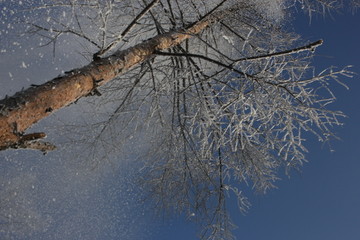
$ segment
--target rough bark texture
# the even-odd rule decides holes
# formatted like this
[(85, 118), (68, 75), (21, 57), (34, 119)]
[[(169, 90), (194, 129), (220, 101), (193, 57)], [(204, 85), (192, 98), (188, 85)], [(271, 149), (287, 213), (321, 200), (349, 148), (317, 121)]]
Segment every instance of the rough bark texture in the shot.
[(84, 96), (91, 94), (97, 87), (102, 85), (113, 79), (117, 76), (125, 72), (135, 65), (141, 63), (154, 54), (155, 51), (167, 49), (179, 44), (193, 35), (198, 33), (220, 18), (224, 14), (218, 13), (206, 17), (184, 30), (175, 31), (159, 35), (135, 46), (125, 50), (116, 52), (109, 57), (96, 60), (84, 67), (67, 72), (64, 76), (58, 77), (41, 85), (31, 87), (23, 91), (17, 93), (13, 96), (0, 100), (0, 150), (11, 148), (33, 148), (46, 152), (55, 148), (53, 145), (46, 143), (36, 144), (32, 144), (37, 140), (46, 136), (44, 133), (35, 133), (23, 135), (25, 131), (35, 123), (51, 114), (51, 113), (72, 103)]

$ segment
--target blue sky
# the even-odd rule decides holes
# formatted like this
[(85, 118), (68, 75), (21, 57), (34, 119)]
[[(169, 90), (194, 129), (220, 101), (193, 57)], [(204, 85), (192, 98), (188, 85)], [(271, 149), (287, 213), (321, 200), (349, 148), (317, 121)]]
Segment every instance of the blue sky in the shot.
[[(89, 173), (83, 170), (81, 163), (65, 160), (71, 159), (72, 153), (64, 151), (43, 156), (35, 152), (0, 152), (1, 163), (0, 180), (6, 179), (27, 183), (20, 186), (15, 184), (15, 189), (26, 190), (19, 198), (19, 206), (27, 207), (28, 211), (48, 220), (37, 223), (40, 229), (42, 224), (53, 223), (51, 227), (45, 227), (46, 231), (33, 234), (30, 239), (78, 239), (82, 239), (167, 240), (196, 239), (197, 226), (187, 222), (182, 218), (155, 219), (151, 211), (136, 201), (142, 198), (139, 187), (129, 183), (136, 169), (131, 162), (133, 155), (129, 154), (122, 161)], [(344, 111), (350, 117), (343, 119), (345, 126), (334, 129), (341, 140), (332, 142), (333, 153), (329, 148), (310, 138), (306, 144), (309, 150), (308, 161), (300, 172), (292, 172), (290, 180), (285, 176), (277, 183), (278, 189), (274, 189), (263, 195), (249, 194), (252, 206), (246, 216), (241, 215), (234, 206), (230, 208), (234, 222), (239, 226), (234, 233), (238, 239), (256, 240), (261, 239), (288, 240), (316, 240), (320, 239), (333, 240), (343, 239), (350, 240), (360, 239), (360, 169), (360, 113), (358, 105), (360, 104), (360, 84), (359, 75), (351, 79), (346, 79), (350, 91), (335, 83), (331, 85), (338, 99), (330, 108)], [(324, 45), (318, 48), (314, 64), (320, 72), (324, 67), (354, 65), (352, 71), (360, 73), (360, 14), (344, 13), (334, 13), (332, 17), (313, 16), (311, 24), (308, 17), (302, 14), (297, 15), (292, 28), (307, 41), (324, 40)], [(2, 53), (0, 60), (0, 95), (11, 94), (32, 83), (40, 83), (53, 77), (55, 68), (68, 68), (74, 66), (76, 60), (70, 56), (61, 62), (57, 60), (46, 62), (46, 58), (33, 60), (33, 54), (43, 50), (36, 49), (30, 54), (19, 54), (25, 49), (18, 49), (13, 53)], [(58, 115), (75, 113), (76, 108), (67, 108)], [(55, 120), (60, 121), (56, 116), (44, 123), (45, 126)], [(5, 81), (9, 75), (11, 71), (13, 78), (10, 83)], [(17, 235), (17, 239), (29, 239), (29, 236)], [(28, 68), (21, 68), (23, 61), (30, 64)], [(24, 205), (23, 199), (31, 201)], [(0, 182), (1, 191), (5, 186)], [(62, 55), (61, 49), (57, 54)]]
[[(271, 240), (323, 240), (337, 240), (341, 239), (352, 240), (360, 240), (360, 190), (358, 186), (360, 182), (360, 93), (360, 76), (356, 75), (351, 79), (345, 79), (350, 91), (335, 83), (331, 85), (338, 99), (330, 108), (340, 110), (347, 114), (348, 118), (343, 119), (345, 126), (335, 129), (336, 135), (342, 139), (331, 142), (334, 152), (330, 152), (329, 147), (311, 139), (307, 141), (306, 145), (309, 151), (307, 158), (309, 162), (298, 172), (293, 171), (289, 180), (285, 175), (277, 184), (278, 189), (273, 189), (265, 195), (250, 195), (252, 206), (246, 216), (241, 215), (236, 208), (230, 209), (234, 222), (239, 226), (235, 233), (237, 239), (256, 240), (266, 239)], [(333, 66), (343, 67), (347, 65), (354, 65), (352, 70), (360, 74), (360, 13), (354, 14), (344, 11), (344, 13), (335, 13), (331, 16), (313, 16), (311, 23), (308, 17), (302, 14), (297, 15), (293, 25), (294, 31), (302, 35), (303, 40), (315, 41), (323, 38), (324, 44), (317, 49), (317, 56), (314, 60), (314, 65), (319, 71), (326, 67)], [(158, 229), (151, 239), (171, 240), (195, 239), (196, 228), (181, 219), (170, 224), (166, 223)]]

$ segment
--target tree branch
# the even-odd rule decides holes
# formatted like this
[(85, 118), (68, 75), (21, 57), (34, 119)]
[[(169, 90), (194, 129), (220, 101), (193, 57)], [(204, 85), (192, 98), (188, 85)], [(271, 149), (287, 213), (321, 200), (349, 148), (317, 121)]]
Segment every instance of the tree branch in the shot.
[[(79, 69), (75, 69), (66, 73), (66, 75), (58, 77), (39, 86), (33, 86), (23, 91), (17, 92), (14, 96), (0, 100), (0, 150), (4, 150), (18, 143), (21, 139), (17, 132), (23, 133), (27, 129), (35, 123), (51, 114), (51, 113), (68, 105), (76, 101), (80, 98), (86, 96), (99, 86), (103, 85), (113, 79), (117, 76), (123, 74), (136, 65), (143, 62), (153, 55), (155, 51), (159, 51), (173, 47), (180, 44), (185, 40), (199, 33), (213, 23), (225, 17), (224, 12), (218, 11), (192, 24), (187, 28), (183, 30), (178, 30), (158, 35), (152, 38), (125, 50), (119, 51), (108, 57), (91, 62), (90, 64)], [(17, 128), (13, 128), (16, 124)], [(219, 8), (216, 5), (215, 9)]]
[(159, 0), (154, 0), (144, 8), (133, 20), (118, 37), (118, 38), (109, 44), (106, 48), (101, 50), (94, 54), (94, 59), (95, 59), (101, 55), (105, 54), (106, 53), (112, 49), (116, 47), (116, 46), (123, 38), (126, 34), (130, 32), (133, 27), (134, 27), (138, 20), (142, 18), (147, 12), (159, 2)]

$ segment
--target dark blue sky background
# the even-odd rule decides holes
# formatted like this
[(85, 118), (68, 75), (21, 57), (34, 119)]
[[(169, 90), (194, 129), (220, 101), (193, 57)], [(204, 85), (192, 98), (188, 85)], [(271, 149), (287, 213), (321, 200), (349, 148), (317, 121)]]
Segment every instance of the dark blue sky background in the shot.
[[(230, 208), (234, 222), (239, 226), (235, 232), (237, 239), (256, 240), (262, 239), (275, 240), (337, 240), (341, 239), (352, 240), (360, 240), (360, 94), (360, 75), (356, 75), (351, 79), (344, 79), (351, 90), (348, 90), (334, 82), (332, 88), (338, 99), (330, 108), (340, 110), (347, 114), (349, 118), (343, 119), (344, 127), (334, 129), (341, 141), (335, 140), (331, 142), (334, 152), (330, 152), (330, 148), (310, 138), (306, 144), (309, 151), (307, 156), (309, 161), (300, 172), (293, 171), (289, 180), (285, 175), (277, 183), (278, 189), (273, 189), (265, 195), (250, 195), (252, 206), (246, 216), (241, 215), (236, 208)], [(347, 65), (353, 65), (352, 70), (360, 74), (360, 13), (354, 14), (345, 11), (341, 13), (335, 13), (331, 16), (313, 16), (310, 23), (309, 17), (302, 14), (297, 14), (293, 24), (294, 31), (302, 35), (303, 40), (315, 41), (322, 38), (325, 44), (317, 49), (317, 56), (314, 60), (314, 65), (318, 71), (330, 66), (343, 67)], [(182, 220), (176, 221), (171, 221), (171, 224), (165, 223), (151, 239), (171, 240), (195, 239), (196, 228)]]

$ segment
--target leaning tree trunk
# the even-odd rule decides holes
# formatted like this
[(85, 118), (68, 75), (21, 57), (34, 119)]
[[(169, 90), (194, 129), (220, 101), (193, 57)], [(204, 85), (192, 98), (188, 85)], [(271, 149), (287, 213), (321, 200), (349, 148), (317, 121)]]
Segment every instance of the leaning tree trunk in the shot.
[(80, 98), (88, 95), (94, 92), (98, 86), (105, 84), (117, 76), (126, 72), (133, 66), (143, 62), (150, 57), (157, 51), (167, 49), (177, 45), (194, 35), (199, 33), (207, 27), (224, 16), (224, 12), (218, 12), (209, 14), (187, 28), (183, 30), (174, 31), (158, 35), (150, 39), (125, 50), (115, 52), (113, 55), (105, 58), (99, 58), (84, 67), (67, 72), (64, 76), (58, 77), (38, 86), (33, 86), (10, 97), (0, 100), (0, 150), (4, 150), (10, 148), (28, 148), (37, 149), (45, 152), (55, 149), (54, 145), (36, 140), (46, 137), (45, 133), (38, 133), (24, 134), (25, 130), (40, 120), (48, 116), (53, 112), (66, 106), (74, 102)]

